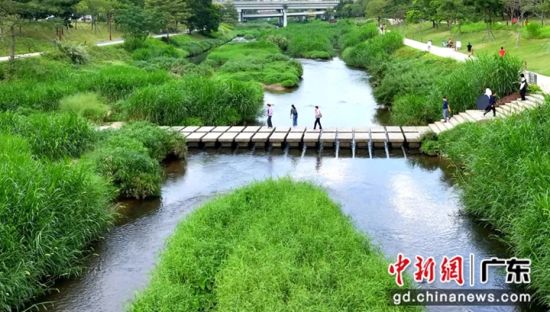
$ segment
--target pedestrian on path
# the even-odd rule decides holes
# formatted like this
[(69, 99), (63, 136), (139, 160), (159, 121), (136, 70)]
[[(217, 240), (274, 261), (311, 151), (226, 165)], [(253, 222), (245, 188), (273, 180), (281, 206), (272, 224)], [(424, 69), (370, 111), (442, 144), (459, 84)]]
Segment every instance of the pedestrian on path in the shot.
[(473, 54), (473, 49), (472, 49), (473, 47), (471, 43), (472, 42), (468, 42), (467, 48), (468, 54), (468, 55), (470, 58)]
[(446, 96), (444, 96), (443, 99), (443, 104), (442, 108), (443, 110), (443, 114), (444, 122), (448, 122), (449, 118), (449, 113), (451, 112), (451, 108), (449, 104), (448, 100)]
[(322, 114), (319, 108), (319, 106), (315, 106), (315, 119), (314, 128), (315, 130), (318, 124), (321, 131), (322, 129), (321, 123), (320, 121), (322, 117)]
[(299, 124), (297, 124), (298, 117), (298, 113), (296, 107), (292, 103), (290, 113), (293, 123), (293, 127), (295, 127)]
[(428, 40), (427, 45), (427, 51), (428, 53), (431, 52), (432, 44), (432, 40)]
[(268, 102), (267, 107), (267, 124), (268, 128), (273, 128), (272, 121), (273, 111), (272, 104), (269, 104)]
[(499, 51), (499, 55), (502, 59), (506, 54), (506, 49), (505, 51), (504, 47), (501, 47)]
[(527, 79), (526, 79), (524, 74), (523, 73), (519, 76), (521, 77), (520, 82), (520, 90), (521, 100), (524, 101), (526, 100), (526, 95), (528, 87)]
[(496, 94), (489, 96), (489, 104), (486, 108), (484, 114), (483, 114), (484, 116), (492, 110), (493, 112), (493, 117), (496, 117)]

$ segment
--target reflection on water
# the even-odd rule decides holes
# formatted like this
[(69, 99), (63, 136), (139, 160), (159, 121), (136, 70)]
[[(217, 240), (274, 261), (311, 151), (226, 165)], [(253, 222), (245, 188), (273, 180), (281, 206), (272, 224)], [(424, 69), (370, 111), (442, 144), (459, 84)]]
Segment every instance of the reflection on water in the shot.
[[(311, 181), (326, 188), (332, 198), (340, 204), (343, 212), (350, 217), (357, 228), (368, 234), (389, 258), (395, 259), (397, 253), (401, 252), (410, 257), (417, 255), (436, 257), (475, 254), (478, 259), (489, 256), (506, 256), (504, 250), (483, 231), (458, 213), (460, 206), (456, 189), (450, 182), (436, 160), (396, 154), (390, 158), (351, 157), (344, 155), (335, 156), (333, 151), (325, 151), (320, 155), (316, 152), (307, 152), (303, 155), (298, 151), (287, 152), (275, 150), (271, 153), (260, 151), (240, 150), (226, 153), (191, 152), (186, 170), (176, 163), (169, 167), (169, 177), (163, 187), (161, 200), (135, 203), (122, 223), (113, 229), (97, 247), (98, 256), (91, 261), (88, 272), (80, 279), (59, 284), (60, 292), (43, 300), (56, 300), (55, 311), (121, 311), (137, 291), (147, 284), (149, 274), (167, 238), (177, 224), (184, 216), (209, 198), (254, 181), (289, 176), (295, 179)], [(490, 307), (446, 308), (436, 307), (430, 311), (515, 311), (520, 309), (512, 307)], [(476, 285), (482, 288), (508, 288), (500, 274), (487, 285)], [(431, 287), (446, 288), (453, 286), (435, 284)]]
[[(372, 94), (372, 89), (368, 82), (368, 76), (365, 71), (349, 68), (339, 57), (329, 61), (300, 60), (304, 68), (303, 80), (298, 89), (291, 92), (281, 93), (273, 93), (265, 92), (264, 102), (274, 104), (273, 126), (292, 126), (290, 115), (291, 104), (295, 105), (299, 113), (298, 124), (302, 126), (313, 127), (314, 119), (314, 106), (319, 105), (323, 114), (322, 123), (324, 127), (365, 127), (378, 124), (376, 117), (377, 111), (377, 104)], [(265, 117), (261, 117), (261, 121), (265, 121)]]

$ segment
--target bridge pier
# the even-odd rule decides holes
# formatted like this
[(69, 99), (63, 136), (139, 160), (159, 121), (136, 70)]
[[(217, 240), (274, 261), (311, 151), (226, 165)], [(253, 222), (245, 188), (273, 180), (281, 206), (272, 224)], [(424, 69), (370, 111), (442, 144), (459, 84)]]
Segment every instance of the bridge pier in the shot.
[(277, 11), (281, 14), (282, 14), (279, 18), (279, 25), (284, 28), (287, 27), (288, 23), (287, 9), (282, 9)]
[(237, 9), (238, 17), (238, 21), (239, 23), (243, 22), (243, 10), (241, 9)]

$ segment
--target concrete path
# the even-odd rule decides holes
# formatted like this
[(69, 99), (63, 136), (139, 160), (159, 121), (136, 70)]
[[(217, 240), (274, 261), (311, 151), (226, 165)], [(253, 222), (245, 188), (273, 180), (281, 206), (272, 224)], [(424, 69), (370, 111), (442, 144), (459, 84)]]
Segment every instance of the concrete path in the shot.
[[(107, 46), (116, 45), (124, 43), (124, 39), (114, 39), (116, 40), (100, 42), (96, 43), (96, 46), (101, 47)], [(14, 57), (17, 59), (21, 59), (40, 56), (44, 53), (42, 52), (36, 52), (32, 53), (22, 54), (18, 54)], [(9, 56), (4, 56), (0, 57), (0, 62), (4, 62), (9, 61)], [(166, 37), (166, 34), (160, 34), (162, 35), (157, 35), (151, 36), (154, 38), (159, 38)], [(180, 35), (184, 33), (173, 33), (168, 35), (171, 36)]]
[[(440, 57), (450, 58), (459, 61), (463, 62), (471, 58), (468, 55), (454, 50), (455, 49), (432, 46), (429, 52)], [(528, 74), (536, 74), (537, 78), (536, 84), (541, 88), (544, 93), (550, 94), (550, 77), (542, 75), (537, 73), (526, 71), (525, 73), (527, 77), (531, 76)], [(418, 50), (427, 51), (427, 44), (417, 41), (410, 39), (405, 38), (404, 41), (405, 45), (413, 48)], [(529, 83), (536, 83), (532, 79)]]
[(467, 110), (466, 112), (462, 112), (453, 116), (447, 123), (440, 121), (433, 123), (428, 126), (431, 131), (437, 134), (450, 130), (459, 125), (468, 122), (480, 122), (497, 118), (504, 118), (521, 112), (528, 109), (533, 109), (544, 104), (544, 95), (533, 94), (526, 97), (526, 101), (517, 100), (498, 106), (496, 110), (496, 117), (494, 117), (492, 111), (484, 115), (484, 112), (480, 110)]

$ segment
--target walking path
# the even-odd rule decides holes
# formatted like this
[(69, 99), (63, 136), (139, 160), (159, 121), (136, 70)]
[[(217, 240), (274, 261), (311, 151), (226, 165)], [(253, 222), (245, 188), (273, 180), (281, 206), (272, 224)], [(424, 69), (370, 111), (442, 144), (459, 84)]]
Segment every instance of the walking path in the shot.
[[(96, 46), (101, 47), (107, 46), (116, 45), (124, 43), (124, 39), (116, 39), (116, 40), (101, 42), (95, 44)], [(44, 52), (33, 52), (35, 53), (18, 54), (14, 57), (17, 59), (21, 59), (35, 57), (41, 56)], [(9, 61), (9, 56), (4, 56), (0, 57), (0, 62), (4, 62)], [(166, 37), (166, 34), (160, 34), (162, 35), (157, 35), (151, 36), (154, 38), (159, 38)], [(172, 33), (174, 34), (169, 34), (169, 36), (179, 35), (183, 33)]]
[[(459, 61), (463, 62), (471, 58), (468, 55), (454, 50), (455, 49), (432, 46), (429, 52), (440, 57), (450, 58)], [(550, 94), (550, 77), (542, 75), (537, 73), (526, 71), (525, 73), (529, 80), (530, 79), (529, 83), (533, 84), (537, 84), (542, 90), (545, 94)], [(410, 47), (423, 51), (427, 51), (427, 44), (421, 42), (406, 38), (404, 40), (404, 44)], [(533, 75), (536, 75), (536, 81), (532, 80)]]

